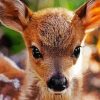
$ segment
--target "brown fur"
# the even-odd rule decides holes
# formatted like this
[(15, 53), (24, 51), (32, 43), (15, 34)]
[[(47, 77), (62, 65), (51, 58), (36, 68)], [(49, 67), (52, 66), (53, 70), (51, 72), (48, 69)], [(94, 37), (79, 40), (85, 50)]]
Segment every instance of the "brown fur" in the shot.
[[(1, 22), (11, 28), (21, 32), (23, 35), (28, 52), (28, 57), (26, 70), (26, 74), (24, 84), (22, 88), (21, 94), (19, 98), (19, 100), (74, 100), (81, 100), (80, 96), (79, 98), (81, 92), (78, 92), (81, 90), (82, 80), (77, 78), (77, 76), (73, 77), (72, 76), (71, 70), (74, 69), (73, 65), (75, 65), (77, 60), (75, 57), (72, 57), (73, 49), (74, 51), (75, 47), (81, 45), (81, 43), (85, 34), (84, 33), (84, 27), (81, 18), (79, 18), (77, 14), (74, 13), (62, 8), (58, 8), (54, 9), (54, 8), (44, 10), (37, 12), (32, 13), (23, 3), (18, 0), (13, 0), (15, 1), (9, 0), (3, 0), (5, 1), (0, 0), (0, 18)], [(66, 92), (62, 94), (58, 95), (52, 93), (48, 91), (48, 89), (46, 83), (51, 76), (55, 73), (59, 73), (58, 72), (63, 74), (64, 75), (65, 75), (68, 80), (69, 84), (69, 86)], [(43, 59), (35, 59), (32, 55), (32, 51), (30, 47), (33, 45), (35, 45), (40, 50), (43, 55)], [(7, 4), (11, 5), (9, 10), (9, 8)], [(14, 11), (18, 12), (15, 15)], [(80, 73), (82, 74), (81, 70)]]
[[(26, 80), (25, 84), (26, 92), (24, 88), (24, 91), (20, 94), (22, 94), (21, 99), (22, 100), (25, 98), (25, 100), (32, 100), (34, 97), (34, 95), (37, 95), (38, 100), (47, 100), (47, 98), (50, 100), (56, 100), (54, 99), (58, 98), (58, 100), (70, 100), (72, 96), (72, 94), (70, 94), (70, 90), (69, 88), (68, 93), (61, 95), (54, 95), (48, 92), (45, 81), (46, 82), (51, 76), (51, 75), (57, 71), (62, 73), (62, 72), (68, 77), (66, 73), (68, 73), (68, 69), (76, 62), (76, 59), (70, 57), (75, 47), (81, 44), (82, 39), (84, 35), (84, 28), (82, 25), (82, 24), (77, 15), (73, 15), (73, 13), (71, 12), (67, 12), (65, 9), (60, 9), (49, 9), (40, 12), (42, 13), (39, 16), (39, 12), (33, 14), (33, 15), (28, 26), (24, 31), (24, 35), (26, 43), (26, 44), (29, 48), (32, 44), (32, 42), (36, 43), (39, 46), (40, 50), (44, 55), (44, 60), (41, 60), (37, 61), (33, 58), (30, 47), (29, 50), (29, 57), (30, 67), (28, 63), (28, 65), (27, 74), (30, 75), (26, 77)], [(37, 84), (33, 84), (34, 81), (35, 83), (35, 79), (38, 80)], [(27, 80), (31, 80), (29, 84), (27, 84)], [(72, 14), (70, 15), (69, 13), (70, 13)], [(32, 87), (36, 86), (35, 87), (35, 88)], [(66, 59), (66, 63), (65, 61)], [(37, 74), (38, 72), (38, 76)], [(37, 94), (38, 92), (38, 96)], [(26, 93), (26, 97), (25, 95)]]

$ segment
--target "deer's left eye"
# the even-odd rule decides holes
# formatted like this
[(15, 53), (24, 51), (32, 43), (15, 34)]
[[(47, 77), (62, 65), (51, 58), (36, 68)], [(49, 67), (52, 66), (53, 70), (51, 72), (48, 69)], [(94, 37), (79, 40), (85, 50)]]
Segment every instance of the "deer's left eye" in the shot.
[(43, 57), (41, 53), (37, 47), (33, 46), (31, 47), (32, 49), (32, 53), (33, 57), (37, 59), (42, 58), (43, 58)]
[(78, 46), (74, 49), (73, 54), (77, 59), (79, 57), (80, 51), (81, 46)]

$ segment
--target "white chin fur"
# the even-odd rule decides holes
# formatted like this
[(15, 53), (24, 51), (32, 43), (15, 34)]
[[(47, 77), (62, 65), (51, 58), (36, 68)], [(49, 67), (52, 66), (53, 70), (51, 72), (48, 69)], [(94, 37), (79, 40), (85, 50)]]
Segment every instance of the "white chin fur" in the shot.
[(64, 94), (67, 90), (66, 89), (60, 92), (58, 91), (53, 91), (53, 90), (48, 88), (48, 91), (53, 94), (57, 95)]

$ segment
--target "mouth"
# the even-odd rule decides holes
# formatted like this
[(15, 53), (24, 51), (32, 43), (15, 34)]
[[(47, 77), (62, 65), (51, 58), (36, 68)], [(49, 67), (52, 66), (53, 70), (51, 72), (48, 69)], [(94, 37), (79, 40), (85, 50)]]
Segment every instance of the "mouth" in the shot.
[(48, 91), (53, 94), (56, 95), (60, 95), (66, 93), (67, 89), (60, 91), (55, 91), (51, 89), (48, 88)]

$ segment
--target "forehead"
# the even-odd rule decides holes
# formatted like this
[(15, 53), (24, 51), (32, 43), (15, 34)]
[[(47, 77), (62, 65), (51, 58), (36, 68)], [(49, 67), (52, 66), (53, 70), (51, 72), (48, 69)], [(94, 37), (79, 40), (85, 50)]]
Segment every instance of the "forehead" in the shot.
[(48, 14), (47, 12), (45, 16), (45, 14), (43, 15), (39, 24), (39, 34), (43, 44), (48, 46), (57, 47), (62, 46), (60, 45), (65, 45), (65, 41), (66, 42), (68, 43), (69, 37), (70, 39), (72, 35), (71, 32), (71, 21), (73, 18), (73, 13), (71, 12), (66, 12), (68, 11), (64, 12), (66, 11), (64, 10), (59, 11), (61, 10), (56, 10), (54, 11), (48, 11)]
[[(63, 8), (59, 9), (47, 9), (39, 12), (34, 15), (37, 16), (37, 21), (38, 19), (37, 23), (38, 23), (37, 27), (38, 25), (37, 31), (38, 29), (38, 33), (41, 43), (47, 47), (58, 48), (63, 48), (68, 47), (68, 46), (71, 42), (73, 39), (74, 37), (74, 41), (76, 37), (77, 37), (77, 34), (79, 35), (78, 36), (81, 36), (82, 37), (80, 33), (84, 34), (83, 33), (83, 31), (82, 26), (78, 17), (76, 15), (76, 18), (74, 13), (69, 11), (65, 9), (61, 9)], [(80, 37), (77, 39), (81, 40), (81, 38)], [(75, 30), (79, 30), (77, 31)], [(76, 35), (76, 32), (77, 32), (77, 33)], [(75, 38), (75, 34), (76, 36)]]

